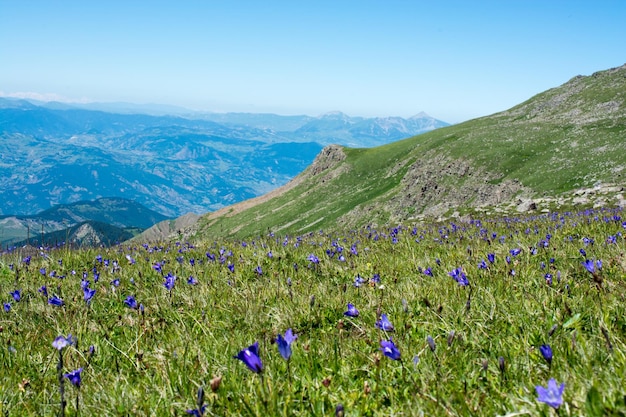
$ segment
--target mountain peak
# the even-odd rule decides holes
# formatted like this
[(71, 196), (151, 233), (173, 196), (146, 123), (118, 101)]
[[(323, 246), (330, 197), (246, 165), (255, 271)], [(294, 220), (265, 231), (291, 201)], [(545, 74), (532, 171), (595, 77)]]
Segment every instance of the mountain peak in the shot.
[(420, 112), (410, 117), (409, 120), (419, 119), (423, 119), (426, 118), (431, 119), (432, 117), (423, 111)]
[(344, 113), (340, 111), (330, 111), (319, 116), (318, 118), (321, 119), (338, 119), (342, 120), (349, 119), (349, 116)]

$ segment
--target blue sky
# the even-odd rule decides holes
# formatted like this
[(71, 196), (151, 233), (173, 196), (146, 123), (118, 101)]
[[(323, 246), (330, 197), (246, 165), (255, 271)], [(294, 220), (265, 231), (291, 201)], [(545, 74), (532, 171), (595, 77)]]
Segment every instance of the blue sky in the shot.
[(575, 1), (522, 0), (482, 1), (292, 1), (54, 1), (0, 0), (0, 95), (75, 101), (154, 103), (177, 105), (197, 110), (260, 112), (318, 115), (336, 109), (353, 116), (410, 116), (423, 111), (437, 118), (454, 123), (504, 110), (579, 74), (586, 75), (626, 63), (626, 0)]

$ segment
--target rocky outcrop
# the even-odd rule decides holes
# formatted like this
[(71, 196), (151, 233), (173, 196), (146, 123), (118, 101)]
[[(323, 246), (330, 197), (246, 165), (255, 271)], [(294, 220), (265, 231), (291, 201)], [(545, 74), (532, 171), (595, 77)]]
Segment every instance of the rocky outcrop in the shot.
[(401, 182), (401, 189), (394, 197), (390, 198), (388, 206), (392, 211), (392, 217), (397, 218), (406, 217), (407, 210), (419, 214), (437, 217), (442, 215), (451, 209), (461, 206), (472, 207), (492, 206), (509, 201), (516, 195), (526, 190), (522, 184), (513, 180), (504, 180), (499, 182), (496, 176), (473, 166), (469, 161), (462, 159), (454, 159), (440, 155), (424, 157), (416, 161), (410, 166)]
[(324, 148), (317, 156), (313, 162), (301, 175), (301, 181), (315, 176), (317, 181), (322, 184), (340, 175), (348, 170), (350, 168), (345, 164), (340, 163), (346, 159), (346, 155), (342, 147), (338, 145), (329, 145)]
[(195, 227), (200, 216), (193, 213), (189, 213), (175, 219), (162, 221), (151, 227), (132, 239), (133, 241), (146, 242), (152, 242), (163, 241), (180, 238), (184, 240), (185, 238), (189, 236), (195, 231)]

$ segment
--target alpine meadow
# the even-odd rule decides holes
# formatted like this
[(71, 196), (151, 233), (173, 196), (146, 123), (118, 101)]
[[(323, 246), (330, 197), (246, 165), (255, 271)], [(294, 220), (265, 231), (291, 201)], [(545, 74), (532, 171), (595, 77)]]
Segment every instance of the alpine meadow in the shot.
[(0, 258), (0, 368), (0, 410), (4, 416), (166, 416), (475, 416), (625, 416), (626, 412), (626, 228), (623, 172), (626, 166), (626, 65), (577, 77), (505, 111), (367, 149), (328, 144), (307, 168), (285, 185), (266, 194), (198, 216), (165, 221), (130, 239), (112, 246), (87, 246), (77, 249), (62, 241), (36, 247), (27, 244), (8, 247)]

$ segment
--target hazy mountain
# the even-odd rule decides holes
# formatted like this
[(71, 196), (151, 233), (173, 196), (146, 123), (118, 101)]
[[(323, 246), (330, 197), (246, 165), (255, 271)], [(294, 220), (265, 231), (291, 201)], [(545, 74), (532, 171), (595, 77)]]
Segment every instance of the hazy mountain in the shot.
[[(422, 219), (426, 216), (454, 216), (486, 210), (507, 213), (538, 208), (550, 209), (580, 207), (584, 204), (626, 204), (622, 191), (626, 161), (626, 65), (586, 76), (577, 76), (559, 87), (548, 90), (509, 110), (375, 148), (355, 149), (333, 146), (326, 147), (302, 174), (270, 195), (255, 198), (203, 216), (196, 225), (197, 237), (222, 235), (253, 236), (272, 230), (283, 233), (299, 233), (327, 228), (349, 228), (371, 224), (394, 224)], [(342, 115), (330, 115), (330, 124), (350, 126)]]
[[(327, 114), (318, 118), (239, 113), (223, 114), (192, 114), (185, 117), (142, 114), (133, 111), (150, 111), (146, 106), (128, 106), (122, 102), (107, 105), (69, 105), (62, 103), (38, 103), (22, 100), (0, 98), (0, 214), (33, 214), (58, 204), (109, 197), (120, 197), (134, 200), (169, 217), (175, 217), (189, 212), (204, 213), (253, 197), (261, 195), (286, 183), (309, 165), (325, 144), (333, 142), (362, 146), (393, 141), (434, 127), (428, 123), (421, 125), (412, 120), (394, 119), (394, 128), (390, 130), (388, 119), (347, 118), (342, 131), (336, 131)], [(91, 110), (89, 107), (119, 111), (119, 113)], [(376, 127), (362, 127), (369, 122)], [(406, 128), (396, 128), (404, 122)]]
[(51, 247), (58, 246), (75, 248), (80, 247), (111, 246), (129, 240), (143, 230), (132, 228), (121, 228), (105, 223), (94, 221), (85, 221), (80, 223), (73, 225), (65, 229), (49, 232), (42, 235), (35, 234), (28, 238), (17, 242), (13, 242), (11, 246), (22, 248), (28, 245), (35, 247), (44, 246)]
[(24, 241), (29, 237), (41, 242), (42, 233), (50, 239), (46, 238), (45, 242), (63, 241), (58, 236), (65, 236), (74, 232), (76, 225), (85, 223), (98, 224), (97, 230), (106, 230), (107, 238), (103, 242), (110, 238), (116, 241), (120, 235), (126, 236), (124, 240), (132, 236), (128, 236), (129, 230), (137, 233), (167, 218), (165, 216), (133, 201), (121, 198), (103, 198), (93, 201), (81, 201), (65, 205), (58, 205), (33, 215), (8, 215), (0, 216), (0, 243), (4, 245)]

